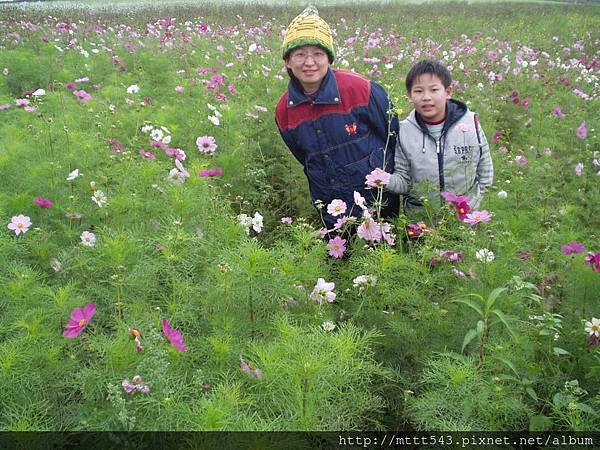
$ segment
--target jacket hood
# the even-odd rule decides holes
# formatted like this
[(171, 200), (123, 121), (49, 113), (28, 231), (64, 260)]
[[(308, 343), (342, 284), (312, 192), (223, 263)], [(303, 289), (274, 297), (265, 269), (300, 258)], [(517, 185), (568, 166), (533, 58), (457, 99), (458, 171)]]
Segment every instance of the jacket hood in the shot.
[[(453, 99), (448, 99), (446, 102), (446, 117), (443, 128), (442, 133), (444, 133), (464, 116), (468, 110), (467, 105), (461, 101)], [(422, 130), (424, 134), (429, 134), (427, 126), (419, 114), (413, 108), (407, 120)]]

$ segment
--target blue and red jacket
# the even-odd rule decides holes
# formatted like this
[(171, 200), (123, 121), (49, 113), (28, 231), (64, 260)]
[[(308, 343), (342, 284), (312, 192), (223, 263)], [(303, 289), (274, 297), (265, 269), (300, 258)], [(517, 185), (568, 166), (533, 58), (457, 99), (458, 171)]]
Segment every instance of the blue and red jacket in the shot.
[[(392, 107), (384, 88), (362, 76), (350, 71), (329, 69), (318, 91), (310, 97), (304, 93), (298, 83), (291, 81), (276, 107), (276, 121), (284, 142), (298, 161), (303, 165), (313, 202), (320, 199), (326, 205), (334, 199), (340, 199), (347, 203), (348, 209), (346, 213), (359, 217), (362, 210), (354, 204), (353, 191), (358, 191), (371, 203), (378, 191), (365, 187), (366, 175), (378, 167), (393, 173), (394, 153), (399, 126), (396, 114), (387, 114)], [(386, 212), (394, 214), (398, 205), (398, 196), (384, 191), (384, 200), (387, 204)], [(326, 209), (323, 213), (326, 224), (330, 227), (338, 220), (327, 213)]]

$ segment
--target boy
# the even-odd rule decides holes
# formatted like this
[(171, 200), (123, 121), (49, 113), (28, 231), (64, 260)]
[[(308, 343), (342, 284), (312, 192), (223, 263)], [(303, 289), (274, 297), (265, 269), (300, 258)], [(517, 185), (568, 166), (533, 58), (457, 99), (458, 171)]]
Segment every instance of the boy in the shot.
[(412, 67), (406, 77), (406, 86), (408, 97), (414, 108), (406, 119), (401, 122), (399, 137), (395, 154), (395, 166), (387, 190), (404, 195), (404, 210), (406, 215), (424, 209), (420, 197), (429, 198), (434, 205), (444, 204), (440, 194), (446, 192), (470, 196), (469, 205), (471, 209), (477, 209), (481, 200), (483, 191), (493, 183), (493, 166), (487, 140), (479, 123), (478, 116), (469, 110), (465, 104), (457, 100), (451, 99), (452, 90), (451, 86), (452, 80), (450, 72), (439, 61), (423, 60)]
[[(290, 79), (287, 90), (280, 99), (276, 107), (276, 122), (284, 142), (304, 169), (313, 202), (320, 200), (326, 205), (335, 199), (343, 200), (347, 206), (347, 215), (360, 216), (363, 210), (354, 203), (354, 191), (358, 191), (371, 203), (376, 192), (365, 188), (366, 175), (378, 167), (391, 173), (394, 159), (395, 142), (398, 129), (398, 120), (395, 114), (388, 114), (391, 104), (385, 91), (381, 86), (353, 72), (329, 68), (335, 57), (332, 30), (313, 7), (308, 7), (289, 24), (283, 43), (283, 57)], [(384, 192), (382, 216), (396, 215), (399, 205), (398, 195)], [(328, 228), (332, 229), (338, 218), (323, 210), (323, 218)]]

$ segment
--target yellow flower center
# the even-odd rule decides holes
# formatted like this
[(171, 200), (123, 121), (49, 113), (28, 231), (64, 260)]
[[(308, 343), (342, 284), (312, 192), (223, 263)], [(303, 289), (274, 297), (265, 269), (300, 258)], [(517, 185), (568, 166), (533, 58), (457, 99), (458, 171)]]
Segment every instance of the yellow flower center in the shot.
[(85, 319), (81, 319), (78, 323), (78, 324), (81, 328), (85, 323)]
[(592, 325), (591, 330), (594, 331), (600, 331), (600, 325)]

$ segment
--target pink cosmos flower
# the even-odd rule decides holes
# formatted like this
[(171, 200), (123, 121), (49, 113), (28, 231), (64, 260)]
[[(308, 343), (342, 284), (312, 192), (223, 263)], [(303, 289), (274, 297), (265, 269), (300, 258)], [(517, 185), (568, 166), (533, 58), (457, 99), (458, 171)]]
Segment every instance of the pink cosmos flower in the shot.
[(210, 136), (202, 136), (197, 138), (196, 143), (199, 151), (206, 154), (214, 154), (217, 148), (217, 145), (214, 137)]
[(588, 252), (588, 255), (584, 258), (584, 262), (592, 267), (596, 272), (600, 272), (600, 252), (592, 253), (594, 252)]
[(579, 139), (585, 139), (587, 136), (588, 132), (585, 121), (583, 121), (579, 126), (576, 131), (576, 134)]
[(572, 254), (576, 254), (581, 253), (585, 250), (585, 246), (575, 241), (573, 241), (561, 247), (561, 251), (562, 253), (567, 255)]
[(184, 91), (184, 87), (179, 85), (175, 87), (175, 91), (178, 93), (183, 93)]
[(132, 378), (132, 383), (128, 379), (122, 380), (122, 386), (125, 393), (130, 394), (135, 391), (138, 391), (144, 394), (148, 394), (150, 392), (150, 388), (148, 384), (144, 383), (142, 376), (137, 375)]
[(357, 229), (357, 235), (362, 239), (372, 242), (378, 242), (381, 240), (382, 236), (381, 230), (377, 223), (371, 218), (368, 218), (359, 225)]
[(91, 100), (91, 95), (87, 92), (84, 90), (74, 90), (73, 93), (76, 96), (81, 100), (85, 102)]
[(423, 233), (427, 233), (431, 231), (431, 229), (422, 221), (420, 221), (415, 224), (407, 224), (406, 227), (406, 232), (409, 238), (413, 238), (421, 236)]
[(480, 211), (474, 211), (465, 215), (464, 222), (469, 224), (474, 225), (478, 223), (490, 221), (492, 216), (490, 212), (486, 210), (482, 210)]
[(25, 107), (23, 106), (28, 106), (30, 105), (30, 101), (27, 99), (15, 99), (15, 105), (18, 106)]
[(523, 108), (527, 108), (527, 105), (528, 107), (531, 101), (531, 99), (530, 97), (526, 97), (521, 101), (521, 105)]
[(327, 208), (327, 212), (331, 215), (335, 217), (345, 213), (347, 209), (347, 204), (343, 201), (339, 199), (334, 199), (328, 204)]
[(291, 225), (292, 223), (292, 218), (290, 217), (282, 217), (280, 220), (280, 221), (282, 224), (286, 224)]
[(71, 313), (71, 319), (65, 326), (65, 330), (62, 335), (70, 339), (74, 339), (83, 331), (94, 315), (96, 311), (96, 304), (91, 303), (82, 308), (75, 308)]
[(576, 176), (581, 176), (583, 172), (584, 167), (583, 163), (578, 163), (575, 167), (575, 172)]
[(166, 337), (169, 341), (173, 347), (181, 352), (185, 352), (189, 349), (184, 345), (182, 333), (176, 329), (170, 327), (168, 319), (162, 319), (162, 325), (163, 331)]
[(222, 174), (222, 170), (218, 167), (217, 167), (213, 169), (203, 170), (198, 173), (198, 176), (203, 177), (208, 177), (217, 176)]
[(32, 223), (30, 217), (20, 214), (11, 218), (11, 222), (7, 226), (7, 228), (15, 232), (17, 236), (22, 233), (25, 234), (28, 230)]
[(336, 258), (341, 258), (346, 250), (345, 243), (346, 245), (346, 240), (341, 238), (340, 236), (336, 236), (336, 237), (328, 241), (329, 255), (330, 255)]
[(147, 151), (142, 148), (139, 151), (140, 156), (150, 160), (155, 160), (156, 158), (156, 156), (151, 152)]
[(355, 221), (356, 221), (356, 217), (344, 215), (344, 216), (338, 218), (336, 222), (333, 227), (333, 231), (338, 230), (342, 228), (345, 224), (349, 222), (351, 223)]
[(500, 131), (496, 131), (492, 136), (492, 140), (495, 142), (499, 141), (501, 137), (501, 133)]
[(384, 186), (388, 184), (391, 177), (391, 175), (380, 168), (376, 168), (370, 173), (366, 176), (366, 180), (365, 184), (369, 187), (378, 188)]
[(553, 110), (553, 114), (558, 118), (564, 118), (566, 115), (562, 110), (560, 106), (556, 106)]
[(77, 90), (77, 85), (75, 83), (71, 82), (68, 83), (67, 82), (65, 86), (68, 90), (73, 91)]
[(467, 202), (470, 198), (466, 195), (457, 195), (451, 192), (441, 192), (441, 194), (440, 194), (444, 199), (445, 200), (450, 203), (456, 203)]
[(50, 199), (48, 199), (40, 197), (35, 197), (34, 200), (35, 204), (42, 208), (48, 208), (52, 207), (53, 203)]

